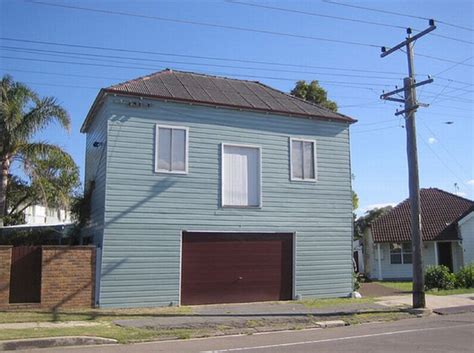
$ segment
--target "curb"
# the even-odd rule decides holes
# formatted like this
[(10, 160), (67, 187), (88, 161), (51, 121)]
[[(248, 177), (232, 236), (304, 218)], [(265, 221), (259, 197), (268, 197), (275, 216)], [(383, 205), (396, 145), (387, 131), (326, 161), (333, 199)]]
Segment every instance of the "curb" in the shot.
[(403, 310), (409, 313), (416, 315), (419, 317), (423, 317), (431, 315), (434, 312), (429, 308), (408, 308)]
[(6, 351), (26, 349), (43, 348), (59, 347), (66, 346), (89, 345), (112, 344), (116, 344), (118, 340), (112, 339), (99, 337), (79, 336), (68, 336), (64, 337), (57, 337), (43, 338), (25, 339), (0, 341), (0, 351)]
[(347, 326), (348, 324), (342, 320), (332, 320), (330, 321), (323, 321), (315, 322), (315, 324), (319, 326), (321, 328), (329, 328), (338, 327)]

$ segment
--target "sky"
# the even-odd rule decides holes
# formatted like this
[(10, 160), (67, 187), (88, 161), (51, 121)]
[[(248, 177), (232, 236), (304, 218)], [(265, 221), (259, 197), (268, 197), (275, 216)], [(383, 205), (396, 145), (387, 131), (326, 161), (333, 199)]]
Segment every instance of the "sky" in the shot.
[(72, 121), (71, 133), (66, 133), (53, 124), (34, 138), (58, 144), (71, 154), (84, 174), (85, 135), (80, 133), (80, 127), (100, 88), (167, 68), (255, 80), (286, 92), (290, 92), (297, 80), (318, 80), (327, 91), (330, 99), (337, 102), (340, 112), (359, 120), (351, 128), (351, 164), (354, 177), (353, 186), (359, 197), (359, 215), (372, 208), (397, 203), (408, 197), (408, 179), (404, 117), (394, 115), (400, 103), (379, 100), (379, 95), (403, 86), (403, 78), (407, 76), (407, 58), (404, 52), (398, 51), (384, 58), (380, 57), (380, 46), (392, 47), (405, 39), (407, 26), (413, 28), (413, 34), (428, 27), (428, 18), (436, 20), (436, 30), (416, 41), (414, 48), (416, 80), (421, 81), (433, 76), (434, 83), (417, 88), (418, 100), (431, 106), (419, 109), (416, 115), (420, 178), (421, 187), (436, 187), (474, 200), (474, 127), (473, 123), (474, 9), (473, 1), (354, 1), (346, 0), (282, 1), (226, 0), (204, 1), (128, 1), (0, 0), (0, 75), (10, 74), (18, 81), (24, 82), (42, 96), (54, 96), (69, 111)]

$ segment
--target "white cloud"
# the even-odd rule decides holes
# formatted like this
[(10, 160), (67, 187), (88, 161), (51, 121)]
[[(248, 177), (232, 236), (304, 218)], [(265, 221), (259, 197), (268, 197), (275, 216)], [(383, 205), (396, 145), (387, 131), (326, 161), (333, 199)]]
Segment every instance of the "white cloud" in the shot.
[(469, 185), (474, 185), (474, 179), (470, 179), (472, 180), (469, 180), (465, 183)]
[(438, 142), (436, 138), (432, 137), (431, 136), (428, 140), (429, 145), (430, 144), (434, 144)]
[(459, 191), (454, 193), (456, 194), (456, 195), (461, 197), (465, 197), (467, 194), (465, 192), (461, 192)]

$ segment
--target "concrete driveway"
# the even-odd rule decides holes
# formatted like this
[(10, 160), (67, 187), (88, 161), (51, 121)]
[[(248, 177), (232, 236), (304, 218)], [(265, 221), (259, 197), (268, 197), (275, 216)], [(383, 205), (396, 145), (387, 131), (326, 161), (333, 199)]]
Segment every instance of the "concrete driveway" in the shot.
[[(427, 307), (433, 310), (444, 308), (460, 307), (474, 305), (474, 294), (464, 294), (444, 296), (426, 295), (426, 303)], [(412, 295), (399, 295), (397, 296), (380, 297), (376, 302), (378, 304), (390, 307), (399, 306), (411, 306), (412, 302)]]

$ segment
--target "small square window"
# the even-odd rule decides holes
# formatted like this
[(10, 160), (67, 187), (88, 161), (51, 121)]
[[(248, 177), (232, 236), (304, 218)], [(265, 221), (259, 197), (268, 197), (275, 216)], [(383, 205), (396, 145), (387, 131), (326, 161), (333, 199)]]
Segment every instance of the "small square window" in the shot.
[(155, 168), (156, 172), (171, 173), (178, 173), (183, 174), (187, 173), (188, 157), (188, 128), (184, 127), (174, 127), (172, 126), (156, 125), (156, 157)]
[(394, 243), (390, 244), (390, 263), (393, 264), (411, 264), (412, 262), (412, 251), (411, 244), (409, 243), (402, 243), (404, 244), (397, 243)]
[(291, 180), (305, 180), (316, 181), (316, 146), (315, 141), (311, 140), (293, 139), (293, 137), (290, 141), (290, 149), (291, 171)]

